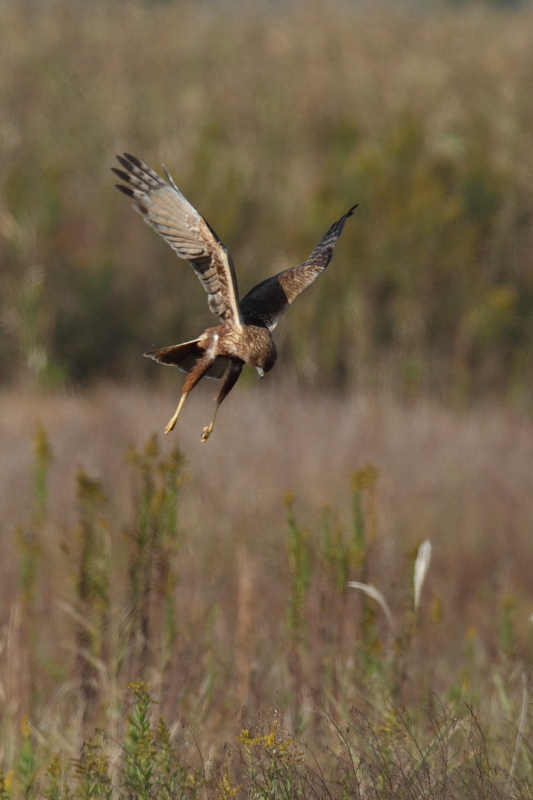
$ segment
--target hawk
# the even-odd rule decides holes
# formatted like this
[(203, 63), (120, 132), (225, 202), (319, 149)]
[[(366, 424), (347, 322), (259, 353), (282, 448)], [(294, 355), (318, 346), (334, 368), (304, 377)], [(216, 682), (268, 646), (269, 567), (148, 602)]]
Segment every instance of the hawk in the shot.
[(129, 154), (116, 156), (123, 169), (111, 169), (124, 183), (115, 187), (133, 200), (133, 207), (168, 243), (180, 258), (188, 261), (196, 273), (208, 296), (208, 308), (220, 318), (220, 324), (206, 330), (195, 340), (144, 353), (149, 357), (163, 364), (176, 366), (187, 374), (177, 409), (164, 430), (167, 435), (172, 431), (189, 393), (203, 377), (224, 379), (216, 401), (215, 411), (210, 424), (203, 429), (201, 441), (206, 442), (212, 432), (218, 409), (237, 381), (245, 363), (257, 370), (260, 379), (273, 368), (278, 355), (272, 334), (281, 316), (292, 303), (325, 269), (331, 260), (334, 246), (343, 230), (347, 218), (353, 214), (354, 206), (329, 228), (307, 260), (299, 266), (288, 269), (259, 283), (240, 302), (234, 266), (230, 253), (207, 222), (184, 197), (165, 167), (166, 181), (139, 159)]

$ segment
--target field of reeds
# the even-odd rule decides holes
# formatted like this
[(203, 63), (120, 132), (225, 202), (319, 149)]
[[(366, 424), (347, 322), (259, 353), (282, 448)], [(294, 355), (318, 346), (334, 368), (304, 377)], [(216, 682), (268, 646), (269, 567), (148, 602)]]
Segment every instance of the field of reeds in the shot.
[[(358, 5), (341, 2), (255, 3), (4, 2), (0, 10), (0, 799), (222, 798), (497, 799), (533, 796), (533, 748), (530, 680), (533, 666), (533, 448), (532, 393), (533, 227), (533, 11), (526, 5), (510, 13), (486, 6)], [(180, 376), (140, 357), (146, 349), (189, 339), (214, 322), (197, 279), (113, 189), (114, 153), (132, 152), (157, 168), (161, 162), (233, 252), (242, 293), (272, 272), (303, 261), (330, 223), (358, 201), (326, 274), (296, 303), (275, 333), (281, 360), (262, 383), (243, 378), (223, 406), (208, 444), (199, 437), (212, 412), (213, 381), (196, 387), (172, 436), (161, 435), (180, 393)]]

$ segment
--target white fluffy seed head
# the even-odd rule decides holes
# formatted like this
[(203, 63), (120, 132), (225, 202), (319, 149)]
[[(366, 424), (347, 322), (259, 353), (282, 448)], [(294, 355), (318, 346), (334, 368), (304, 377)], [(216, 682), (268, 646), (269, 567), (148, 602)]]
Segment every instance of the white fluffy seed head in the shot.
[(414, 608), (416, 612), (420, 603), (421, 593), (422, 587), (430, 564), (432, 547), (430, 540), (426, 540), (419, 546), (414, 566)]
[(394, 619), (384, 595), (372, 585), (358, 582), (349, 582), (347, 585), (352, 588), (358, 589), (374, 599), (380, 605), (384, 612), (391, 628), (394, 627)]

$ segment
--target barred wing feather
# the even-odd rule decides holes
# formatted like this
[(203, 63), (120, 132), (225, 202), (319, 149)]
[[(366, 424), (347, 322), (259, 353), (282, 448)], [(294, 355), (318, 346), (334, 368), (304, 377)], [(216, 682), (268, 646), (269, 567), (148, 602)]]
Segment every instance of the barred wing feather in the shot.
[(326, 269), (333, 255), (333, 249), (343, 230), (347, 218), (352, 215), (357, 206), (353, 206), (349, 211), (329, 228), (309, 257), (302, 265), (288, 269), (261, 282), (250, 291), (241, 302), (241, 314), (244, 324), (251, 325), (266, 326), (273, 332), (282, 315), (300, 294), (315, 281), (318, 276)]
[(206, 221), (184, 197), (166, 170), (168, 183), (142, 161), (130, 154), (116, 157), (124, 169), (113, 168), (113, 172), (127, 185), (117, 185), (118, 189), (133, 200), (133, 208), (143, 216), (144, 220), (164, 238), (180, 258), (187, 260), (195, 271), (208, 295), (209, 309), (223, 321), (231, 323), (238, 328), (242, 327), (237, 285), (233, 263), (229, 252)]

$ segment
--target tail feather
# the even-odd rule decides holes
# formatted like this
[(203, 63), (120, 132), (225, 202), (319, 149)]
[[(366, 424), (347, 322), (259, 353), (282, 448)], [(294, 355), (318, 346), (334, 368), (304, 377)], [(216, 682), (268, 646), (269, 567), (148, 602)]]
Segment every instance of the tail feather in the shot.
[(189, 372), (194, 366), (199, 358), (203, 355), (204, 351), (199, 345), (199, 339), (192, 341), (144, 353), (144, 355), (164, 364), (178, 367), (184, 371)]
[[(156, 350), (146, 352), (144, 355), (153, 359), (165, 365), (176, 366), (182, 371), (188, 373), (193, 369), (197, 362), (204, 354), (204, 350), (199, 344), (199, 339), (188, 342)], [(224, 374), (230, 360), (219, 356), (206, 373), (206, 377), (217, 379), (221, 378)]]

